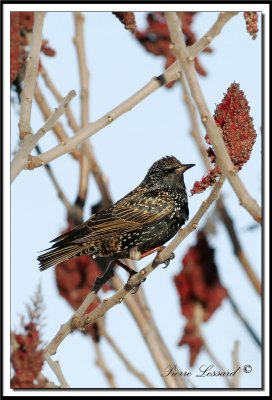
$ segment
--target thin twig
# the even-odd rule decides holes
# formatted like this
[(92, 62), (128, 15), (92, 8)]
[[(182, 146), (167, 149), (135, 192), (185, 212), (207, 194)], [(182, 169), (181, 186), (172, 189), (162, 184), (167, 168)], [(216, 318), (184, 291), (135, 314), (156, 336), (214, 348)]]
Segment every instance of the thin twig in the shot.
[[(44, 167), (55, 188), (57, 192), (58, 198), (61, 200), (65, 207), (67, 211), (69, 216), (73, 218), (73, 220), (80, 221), (82, 220), (82, 213), (80, 209), (76, 205), (72, 205), (65, 194), (60, 185), (50, 165), (51, 164), (46, 164)], [(35, 148), (38, 154), (42, 154), (38, 145), (36, 145)]]
[(253, 330), (249, 323), (247, 322), (245, 318), (242, 314), (236, 303), (230, 293), (229, 291), (228, 296), (228, 298), (233, 309), (233, 310), (242, 323), (245, 327), (250, 335), (258, 346), (261, 347), (261, 342), (256, 334)]
[(70, 91), (67, 96), (63, 98), (59, 105), (49, 117), (43, 126), (43, 127), (38, 130), (36, 134), (30, 135), (25, 136), (21, 143), (21, 145), (14, 157), (11, 164), (11, 183), (18, 175), (24, 168), (28, 169), (31, 168), (28, 164), (33, 156), (30, 155), (31, 152), (35, 147), (38, 142), (55, 124), (60, 117), (65, 111), (66, 106), (76, 95), (75, 91)]
[(230, 383), (230, 387), (233, 388), (238, 388), (240, 387), (241, 369), (239, 361), (239, 349), (240, 345), (239, 341), (236, 340), (234, 343), (234, 347), (232, 353), (232, 369), (235, 373), (232, 378)]
[(245, 271), (250, 281), (260, 296), (262, 294), (262, 290), (261, 283), (253, 270), (247, 257), (243, 249), (235, 230), (233, 221), (223, 203), (221, 198), (217, 203), (217, 209), (229, 235), (231, 241), (233, 245), (233, 249), (234, 253), (239, 260)]
[(196, 42), (192, 45), (188, 47), (189, 55), (193, 57), (202, 52), (206, 47), (210, 45), (211, 41), (217, 36), (220, 34), (223, 28), (228, 21), (239, 13), (240, 12), (220, 12), (217, 18), (217, 19), (210, 29)]
[(20, 119), (19, 123), (20, 139), (23, 140), (26, 136), (31, 134), (31, 130), (30, 126), (31, 118), (32, 101), (34, 93), (36, 82), (38, 70), (39, 59), (42, 42), (42, 35), (43, 23), (45, 15), (45, 12), (34, 12), (34, 24), (33, 28), (32, 41), (30, 49), (29, 55), (26, 60), (26, 67), (24, 83), (23, 89), (21, 95), (21, 100)]
[(60, 383), (60, 387), (63, 388), (70, 388), (70, 386), (66, 380), (62, 372), (59, 362), (57, 361), (52, 360), (52, 359), (49, 354), (45, 352), (44, 355), (44, 357), (50, 367), (53, 371), (57, 377)]
[[(90, 169), (94, 177), (101, 194), (102, 198), (103, 206), (105, 208), (109, 207), (112, 203), (112, 201), (108, 186), (105, 175), (103, 174), (98, 162), (96, 158), (90, 143), (86, 141), (86, 145), (84, 148), (85, 155), (88, 157)], [(41, 71), (41, 74), (43, 78), (45, 83), (49, 89), (58, 102), (62, 97), (54, 84), (45, 68), (43, 67)], [(75, 134), (80, 130), (80, 126), (77, 123), (73, 113), (71, 109), (68, 104), (66, 111), (66, 115), (68, 123), (71, 128)]]
[(107, 366), (100, 347), (100, 343), (98, 342), (94, 342), (96, 353), (97, 358), (96, 359), (96, 365), (101, 369), (107, 380), (111, 388), (116, 388), (118, 387), (115, 382), (115, 380), (113, 374), (109, 369), (108, 366)]
[[(58, 90), (53, 82), (44, 66), (41, 66), (40, 71), (40, 73), (44, 81), (44, 82), (55, 98), (58, 102), (60, 102), (62, 98), (62, 96)], [(65, 112), (67, 119), (68, 124), (73, 131), (75, 133), (80, 130), (80, 126), (77, 123), (74, 115), (71, 109), (69, 103), (66, 108)]]
[[(198, 303), (195, 304), (194, 309), (194, 320), (198, 334), (201, 337), (205, 350), (211, 359), (213, 363), (217, 366), (218, 370), (222, 372), (227, 371), (215, 355), (211, 348), (208, 344), (202, 330), (202, 326), (204, 310), (202, 304)], [(230, 386), (230, 381), (226, 374), (221, 377), (226, 381), (227, 386)]]
[[(34, 96), (36, 102), (39, 107), (42, 114), (43, 114), (44, 120), (48, 119), (52, 113), (52, 111), (49, 106), (43, 93), (39, 85), (36, 85)], [(57, 121), (57, 122), (52, 129), (57, 138), (60, 143), (65, 143), (68, 139), (69, 137), (60, 121)], [(81, 155), (80, 151), (77, 149), (73, 149), (70, 153), (72, 157), (76, 160), (80, 159)], [(62, 100), (63, 96), (59, 96), (55, 98), (59, 104)], [(70, 111), (70, 107), (68, 103), (65, 109), (65, 114), (67, 114), (67, 110), (69, 109)]]
[(168, 26), (172, 43), (172, 47), (175, 54), (182, 67), (190, 88), (191, 94), (197, 106), (203, 123), (207, 131), (210, 140), (215, 150), (217, 162), (222, 172), (228, 179), (241, 204), (252, 216), (258, 223), (261, 223), (262, 218), (260, 206), (257, 204), (256, 200), (251, 197), (241, 180), (231, 159), (226, 148), (222, 135), (221, 130), (216, 124), (214, 119), (210, 112), (204, 96), (201, 89), (196, 73), (194, 65), (194, 57), (190, 56), (190, 54), (185, 43), (185, 39), (181, 27), (181, 21), (175, 12), (166, 12), (165, 16)]
[(99, 330), (99, 334), (105, 338), (108, 343), (112, 348), (120, 359), (123, 361), (129, 372), (130, 372), (143, 383), (146, 387), (150, 388), (154, 388), (154, 387), (149, 380), (145, 375), (145, 374), (137, 370), (128, 359), (126, 356), (117, 344), (111, 335), (109, 335), (109, 334), (105, 328), (105, 324), (103, 319), (101, 319), (97, 321)]

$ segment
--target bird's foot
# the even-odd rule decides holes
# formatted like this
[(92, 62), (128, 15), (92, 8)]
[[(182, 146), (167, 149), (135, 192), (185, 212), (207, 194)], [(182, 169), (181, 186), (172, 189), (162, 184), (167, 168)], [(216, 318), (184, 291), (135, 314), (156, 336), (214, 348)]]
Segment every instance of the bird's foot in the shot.
[(130, 282), (129, 282), (131, 277), (137, 273), (137, 271), (132, 270), (130, 273), (129, 279), (128, 280), (125, 286), (132, 294), (136, 294), (142, 282), (143, 283), (146, 279), (147, 278), (143, 278), (141, 282), (140, 283), (133, 286), (132, 286)]
[(162, 261), (158, 261), (158, 258), (160, 254), (165, 248), (165, 246), (160, 246), (160, 247), (157, 253), (155, 260), (157, 262), (165, 264), (165, 266), (161, 268), (163, 268), (164, 269), (168, 267), (170, 263), (170, 261), (174, 259), (175, 258), (175, 254), (172, 252), (167, 260)]

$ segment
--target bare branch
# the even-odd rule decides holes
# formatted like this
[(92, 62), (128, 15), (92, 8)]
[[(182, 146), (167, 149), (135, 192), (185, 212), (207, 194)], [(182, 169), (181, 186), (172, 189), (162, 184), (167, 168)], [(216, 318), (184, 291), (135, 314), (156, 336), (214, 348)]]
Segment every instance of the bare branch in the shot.
[(221, 130), (216, 124), (213, 117), (210, 112), (198, 81), (194, 65), (194, 58), (189, 54), (181, 28), (181, 22), (176, 13), (174, 12), (166, 12), (165, 15), (173, 45), (173, 50), (183, 70), (188, 82), (191, 92), (191, 94), (197, 106), (203, 123), (208, 133), (210, 139), (215, 150), (217, 162), (223, 173), (228, 179), (236, 194), (239, 199), (240, 203), (252, 216), (258, 223), (261, 223), (261, 208), (248, 192), (239, 177), (235, 167), (232, 162), (225, 145), (221, 132)]
[[(211, 359), (212, 361), (217, 367), (220, 371), (227, 371), (215, 355), (214, 353), (208, 344), (204, 336), (202, 329), (203, 316), (204, 310), (202, 304), (198, 303), (196, 303), (194, 307), (194, 320), (198, 334), (201, 338), (203, 342), (205, 350)], [(229, 378), (225, 375), (221, 376), (226, 382), (227, 385), (230, 386), (230, 382)]]
[(20, 172), (25, 168), (32, 169), (31, 160), (36, 157), (29, 155), (34, 148), (38, 142), (55, 124), (60, 117), (65, 111), (66, 106), (76, 95), (75, 91), (70, 91), (66, 97), (64, 97), (59, 105), (55, 110), (49, 117), (43, 126), (43, 127), (38, 130), (36, 134), (32, 135), (28, 135), (22, 140), (21, 145), (14, 157), (11, 164), (11, 182), (13, 182)]
[(196, 108), (188, 89), (186, 80), (185, 79), (184, 74), (182, 71), (180, 78), (180, 82), (182, 87), (184, 104), (185, 103), (186, 105), (190, 116), (191, 124), (192, 122), (191, 134), (196, 144), (201, 156), (206, 168), (209, 170), (211, 168), (211, 164), (207, 155), (206, 149), (202, 136), (201, 137), (200, 129), (197, 116)]
[(239, 361), (239, 349), (240, 345), (239, 341), (236, 340), (234, 343), (234, 347), (232, 353), (232, 367), (233, 371), (237, 371), (233, 376), (233, 377), (230, 383), (230, 387), (233, 388), (238, 388), (240, 387), (241, 369)]
[[(51, 79), (47, 71), (43, 65), (40, 70), (40, 73), (46, 85), (58, 102), (60, 102), (62, 98), (62, 96)], [(75, 133), (80, 130), (80, 126), (77, 123), (74, 115), (72, 111), (71, 110), (70, 105), (68, 104), (65, 110), (65, 112), (69, 126), (73, 131)], [(47, 118), (43, 110), (42, 111), (43, 113), (45, 118)], [(36, 100), (40, 107), (40, 101), (39, 103), (37, 98)], [(45, 101), (44, 97), (43, 98)]]
[[(150, 310), (145, 299), (141, 286), (136, 295), (124, 297), (124, 302), (138, 326), (143, 337), (160, 374), (164, 371), (167, 365), (175, 365), (175, 362), (162, 338), (154, 321)], [(167, 375), (163, 374), (162, 378), (166, 386), (170, 388), (174, 387), (179, 388), (186, 387), (184, 380), (180, 375)], [(111, 286), (116, 291), (120, 290), (124, 285), (123, 281), (116, 274), (111, 280)], [(101, 321), (98, 319), (97, 323)]]
[[(84, 146), (84, 153), (87, 157), (89, 162), (90, 169), (95, 179), (101, 194), (104, 208), (109, 207), (112, 203), (112, 201), (107, 182), (106, 176), (103, 174), (98, 162), (96, 159), (94, 152), (89, 142), (86, 142), (86, 146)], [(62, 97), (58, 91), (56, 87), (50, 78), (45, 68), (42, 68), (42, 76), (47, 86), (52, 93), (59, 102)], [(81, 129), (77, 123), (73, 113), (71, 109), (68, 104), (66, 110), (66, 114), (68, 123), (75, 134)]]
[(94, 344), (96, 352), (97, 359), (96, 360), (96, 365), (101, 369), (107, 380), (111, 388), (117, 388), (118, 386), (116, 385), (114, 377), (112, 372), (111, 372), (106, 364), (106, 363), (101, 350), (100, 345), (98, 342), (94, 342)]
[(118, 356), (124, 363), (128, 370), (129, 371), (137, 378), (147, 387), (150, 388), (154, 388), (154, 387), (145, 375), (141, 372), (136, 369), (128, 359), (119, 347), (111, 335), (107, 332), (105, 328), (103, 319), (101, 319), (97, 321), (100, 335), (104, 337), (115, 352)]
[(85, 127), (89, 122), (89, 73), (87, 65), (86, 58), (84, 42), (84, 34), (83, 30), (84, 20), (84, 15), (80, 12), (73, 12), (76, 32), (74, 39), (74, 41), (77, 53), (80, 72), (81, 92), (81, 127)]
[(20, 139), (24, 139), (26, 135), (31, 134), (31, 130), (30, 125), (31, 117), (32, 101), (34, 93), (36, 82), (38, 70), (39, 59), (42, 42), (42, 35), (43, 23), (45, 15), (45, 12), (34, 12), (34, 22), (32, 38), (32, 42), (29, 55), (26, 61), (26, 68), (24, 84), (21, 96), (20, 123), (19, 121)]
[(189, 55), (193, 57), (200, 53), (208, 46), (209, 46), (212, 40), (221, 33), (222, 30), (226, 23), (232, 18), (240, 12), (220, 12), (216, 21), (213, 25), (202, 37), (202, 38), (192, 45), (188, 47)]
[(229, 292), (228, 294), (228, 298), (232, 307), (233, 307), (233, 311), (234, 311), (236, 315), (240, 320), (250, 335), (258, 346), (261, 347), (262, 345), (258, 337), (250, 325), (242, 314), (238, 306)]
[[(37, 85), (35, 89), (34, 96), (36, 102), (40, 109), (41, 113), (42, 113), (45, 120), (49, 118), (52, 113), (52, 112), (40, 87)], [(57, 120), (57, 122), (52, 129), (53, 131), (60, 143), (65, 142), (67, 141), (69, 137), (66, 132), (61, 122)], [(79, 160), (81, 156), (80, 150), (76, 149), (70, 152), (71, 155), (75, 160)], [(56, 97), (57, 102), (60, 103), (64, 97), (60, 95), (59, 97)], [(70, 111), (70, 107), (68, 103), (65, 109), (65, 111), (66, 115), (68, 108)]]
[[(63, 203), (65, 207), (67, 210), (68, 214), (73, 214), (73, 207), (70, 203), (67, 197), (63, 191), (54, 174), (52, 169), (49, 164), (47, 164), (44, 166), (57, 192), (57, 194), (59, 198)], [(38, 154), (42, 154), (38, 145), (36, 145), (35, 148)]]
[[(73, 12), (76, 32), (74, 39), (74, 41), (77, 53), (77, 57), (79, 66), (80, 73), (81, 91), (81, 126), (82, 128), (88, 125), (89, 121), (89, 73), (86, 60), (84, 41), (84, 31), (83, 33), (84, 17), (81, 12)], [(81, 144), (82, 158), (80, 165), (80, 180), (78, 198), (80, 198), (84, 205), (87, 194), (88, 188), (88, 180), (89, 176), (90, 164), (88, 157), (86, 155), (87, 150), (91, 151), (89, 143), (86, 141)]]
[(222, 199), (219, 199), (217, 205), (217, 209), (224, 224), (226, 228), (233, 246), (234, 253), (239, 260), (245, 271), (250, 281), (260, 296), (262, 294), (262, 290), (261, 283), (255, 273), (251, 266), (249, 261), (243, 249), (235, 230), (233, 222), (224, 205)]
[(164, 74), (154, 78), (140, 90), (112, 110), (96, 121), (79, 130), (75, 136), (71, 138), (64, 144), (59, 145), (44, 153), (41, 156), (32, 158), (32, 167), (36, 168), (49, 162), (72, 150), (77, 146), (93, 135), (97, 132), (104, 128), (125, 113), (129, 111), (157, 89), (168, 82), (178, 79), (179, 75), (179, 68), (177, 64), (174, 64), (166, 70)]
[(44, 357), (50, 367), (53, 371), (57, 377), (60, 383), (60, 387), (63, 388), (70, 388), (70, 387), (63, 374), (59, 363), (58, 361), (53, 361), (49, 354), (45, 352), (44, 355)]

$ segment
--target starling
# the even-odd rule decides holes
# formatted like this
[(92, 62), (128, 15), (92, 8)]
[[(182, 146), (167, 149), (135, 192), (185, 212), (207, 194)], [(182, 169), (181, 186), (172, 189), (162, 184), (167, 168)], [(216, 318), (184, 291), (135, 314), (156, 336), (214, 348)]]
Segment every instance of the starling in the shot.
[(70, 258), (87, 254), (93, 258), (104, 257), (113, 260), (128, 258), (134, 260), (138, 260), (157, 249), (172, 238), (189, 217), (188, 201), (183, 173), (196, 164), (181, 164), (174, 156), (166, 156), (155, 162), (150, 168), (141, 184), (112, 206), (96, 213), (84, 223), (52, 240), (54, 243), (48, 251), (38, 257), (39, 267), (41, 271)]

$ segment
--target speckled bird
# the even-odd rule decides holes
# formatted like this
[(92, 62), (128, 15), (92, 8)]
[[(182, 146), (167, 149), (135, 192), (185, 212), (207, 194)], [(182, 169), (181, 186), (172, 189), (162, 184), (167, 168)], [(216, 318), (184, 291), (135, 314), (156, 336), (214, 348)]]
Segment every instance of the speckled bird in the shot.
[(172, 238), (189, 217), (188, 201), (183, 173), (196, 164), (183, 164), (173, 156), (166, 156), (157, 161), (151, 166), (142, 182), (136, 188), (110, 207), (95, 214), (84, 223), (64, 234), (52, 240), (54, 243), (48, 251), (38, 257), (39, 267), (41, 271), (70, 258), (87, 254), (93, 258), (100, 257), (105, 257), (111, 260), (115, 260), (127, 258), (134, 260), (139, 260), (164, 244)]

